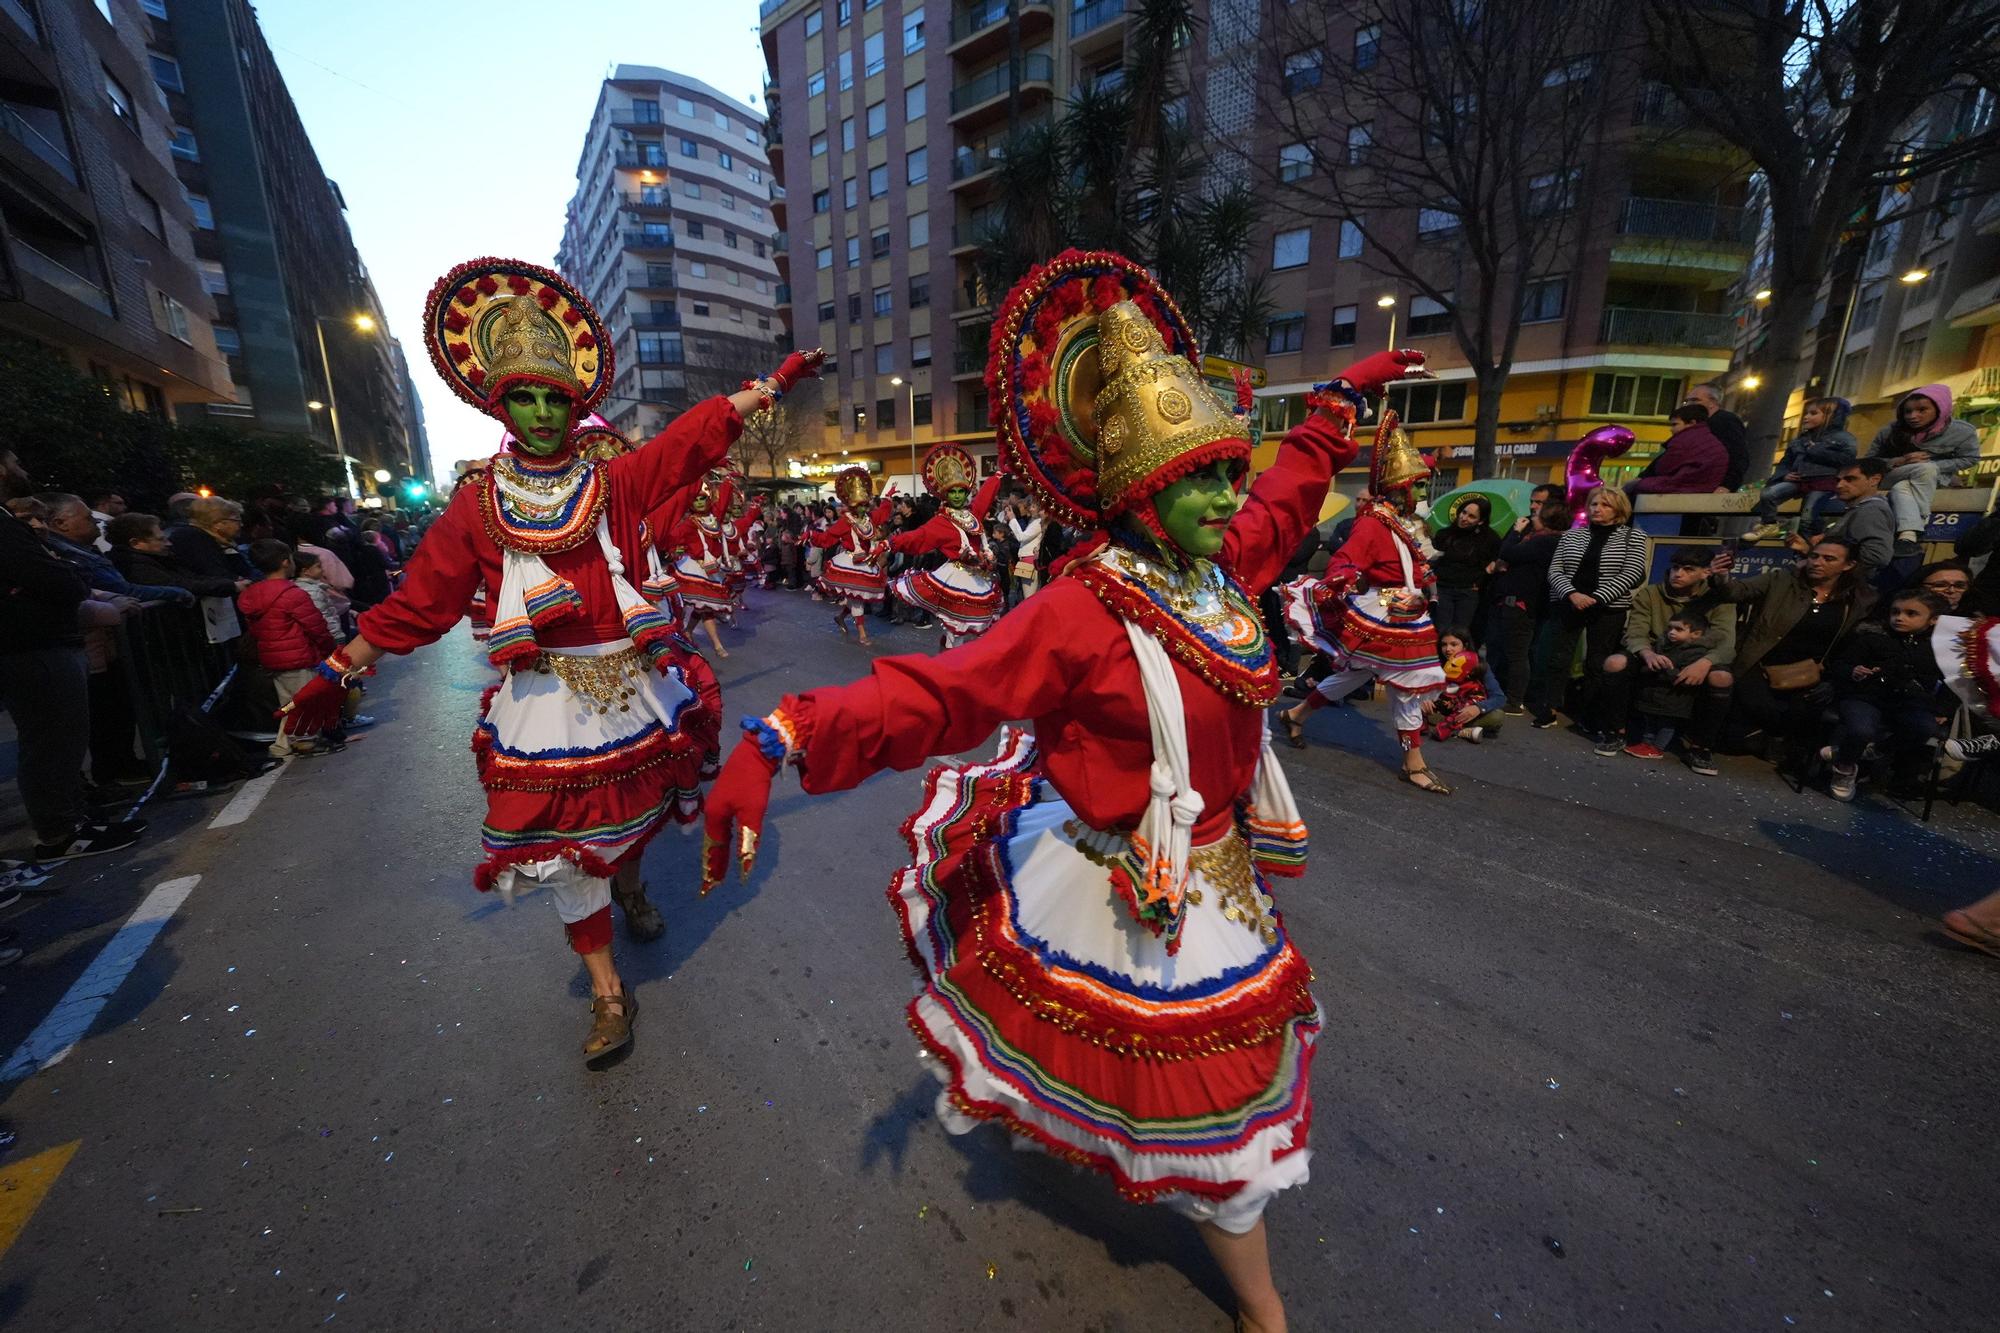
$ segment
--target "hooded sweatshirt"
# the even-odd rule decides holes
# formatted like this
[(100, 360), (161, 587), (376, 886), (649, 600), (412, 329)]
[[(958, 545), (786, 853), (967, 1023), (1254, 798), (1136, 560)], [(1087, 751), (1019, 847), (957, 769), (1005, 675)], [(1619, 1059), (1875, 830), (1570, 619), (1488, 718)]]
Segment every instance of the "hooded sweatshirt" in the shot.
[[(1913, 451), (1927, 453), (1941, 476), (1953, 475), (1971, 466), (1980, 456), (1980, 434), (1970, 423), (1953, 418), (1954, 399), (1951, 391), (1941, 383), (1922, 387), (1897, 402), (1897, 419), (1877, 432), (1871, 446), (1871, 456), (1894, 458)], [(1940, 415), (1930, 428), (1912, 433), (1901, 421), (1901, 407), (1913, 397), (1923, 397), (1935, 405)]]
[(1813, 431), (1801, 431), (1791, 442), (1773, 470), (1773, 478), (1778, 481), (1795, 472), (1808, 481), (1834, 477), (1857, 457), (1858, 447), (1856, 439), (1846, 428), (1852, 404), (1845, 398), (1831, 400), (1836, 404), (1826, 424)]

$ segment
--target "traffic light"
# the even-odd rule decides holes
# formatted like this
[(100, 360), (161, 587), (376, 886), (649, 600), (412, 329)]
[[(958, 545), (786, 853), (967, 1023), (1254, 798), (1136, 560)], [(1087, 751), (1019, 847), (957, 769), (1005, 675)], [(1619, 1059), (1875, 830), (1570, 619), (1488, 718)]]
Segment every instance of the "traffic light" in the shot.
[(401, 480), (399, 488), (403, 496), (411, 503), (421, 503), (427, 496), (430, 487), (422, 479), (412, 476), (406, 476)]

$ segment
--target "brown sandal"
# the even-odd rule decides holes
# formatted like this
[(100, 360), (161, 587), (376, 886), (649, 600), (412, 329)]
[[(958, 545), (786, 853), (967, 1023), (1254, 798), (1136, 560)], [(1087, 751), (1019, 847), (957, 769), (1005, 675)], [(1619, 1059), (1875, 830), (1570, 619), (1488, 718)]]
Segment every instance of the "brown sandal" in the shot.
[[(1442, 778), (1426, 766), (1417, 770), (1401, 770), (1400, 777), (1406, 782), (1427, 793), (1445, 796), (1451, 795), (1453, 790)], [(1423, 777), (1426, 781), (1418, 781), (1419, 777)]]
[(1943, 928), (1948, 935), (1958, 942), (1996, 957), (2000, 957), (2000, 936), (1983, 928), (1967, 914), (1961, 911), (1947, 912), (1942, 919)]
[(1277, 716), (1290, 748), (1301, 749), (1307, 748), (1304, 733), (1303, 723), (1292, 716), (1289, 709), (1278, 711)]
[(615, 995), (593, 997), (590, 1008), (593, 1019), (591, 1031), (583, 1046), (586, 1063), (598, 1060), (630, 1044), (637, 1005), (627, 990)]

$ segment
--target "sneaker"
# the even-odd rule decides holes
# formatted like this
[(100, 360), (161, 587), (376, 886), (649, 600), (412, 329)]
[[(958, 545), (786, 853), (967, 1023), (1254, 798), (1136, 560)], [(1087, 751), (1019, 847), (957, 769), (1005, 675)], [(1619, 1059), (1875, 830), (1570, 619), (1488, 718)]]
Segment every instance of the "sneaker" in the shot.
[(1763, 523), (1740, 535), (1739, 541), (1744, 545), (1754, 545), (1786, 535), (1786, 528), (1781, 524), (1774, 521)]
[(1966, 739), (1952, 739), (1944, 742), (1944, 750), (1951, 758), (1962, 761), (1987, 758), (2000, 753), (2000, 735), (1984, 734)]
[(138, 841), (147, 826), (141, 821), (119, 821), (107, 823), (86, 824), (66, 838), (53, 843), (36, 844), (31, 860), (40, 863), (48, 863), (97, 855), (129, 847)]
[(1853, 800), (1856, 794), (1858, 778), (1858, 766), (1846, 766), (1834, 765), (1828, 794), (1837, 801), (1848, 802)]
[(1510, 703), (1501, 710), (1504, 716), (1513, 717), (1524, 716), (1528, 713), (1525, 705)]
[(363, 714), (358, 714), (342, 723), (343, 729), (352, 730), (364, 729), (375, 725), (377, 720), (373, 715)]
[(1534, 718), (1531, 724), (1534, 729), (1551, 729), (1559, 725), (1559, 718), (1553, 711)]
[(1624, 746), (1623, 738), (1610, 733), (1600, 733), (1595, 737), (1594, 750), (1599, 757), (1611, 757), (1617, 755)]
[(1704, 776), (1717, 776), (1719, 771), (1715, 763), (1712, 753), (1708, 749), (1688, 744), (1685, 748), (1685, 755), (1688, 766), (1693, 773)]
[(1627, 743), (1623, 748), (1623, 753), (1631, 757), (1648, 760), (1657, 760), (1665, 758), (1665, 752), (1659, 748), (1643, 740)]
[(1485, 730), (1481, 725), (1472, 725), (1463, 730), (1460, 735), (1467, 743), (1478, 744), (1483, 738)]

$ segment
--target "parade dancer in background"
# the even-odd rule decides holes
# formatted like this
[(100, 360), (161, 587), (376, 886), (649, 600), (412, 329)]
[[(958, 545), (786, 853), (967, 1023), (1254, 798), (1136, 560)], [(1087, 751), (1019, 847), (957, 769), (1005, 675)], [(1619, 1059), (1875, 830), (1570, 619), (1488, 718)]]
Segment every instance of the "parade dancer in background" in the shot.
[(515, 260), (481, 259), (457, 267), (434, 287), (425, 310), (425, 338), (437, 370), (465, 401), (511, 425), (516, 443), (455, 494), (411, 560), (402, 587), (359, 618), (359, 635), (327, 658), (288, 708), (291, 733), (308, 736), (336, 723), (347, 686), (388, 653), (407, 653), (448, 633), (483, 584), (495, 617), (486, 652), (504, 674), (484, 698), (472, 745), (488, 802), (476, 885), (508, 895), (546, 887), (590, 978), (592, 1025), (582, 1051), (593, 1061), (629, 1043), (636, 1006), (617, 973), (611, 949), (611, 881), (680, 805), (698, 800), (702, 747), (686, 728), (698, 695), (673, 662), (673, 625), (642, 595), (627, 571), (646, 568), (641, 520), (723, 458), (748, 413), (771, 406), (793, 383), (816, 372), (821, 354), (794, 354), (758, 387), (695, 405), (649, 443), (608, 462), (585, 457), (576, 448), (576, 419), (603, 397), (612, 379), (612, 352), (598, 314), (565, 280), (547, 269)]
[(985, 632), (1006, 609), (994, 576), (995, 558), (984, 526), (1001, 482), (997, 473), (972, 494), (976, 468), (970, 456), (957, 446), (941, 443), (927, 452), (920, 469), (926, 489), (941, 502), (937, 513), (923, 526), (890, 539), (890, 550), (903, 555), (942, 554), (946, 562), (933, 571), (914, 569), (897, 577), (890, 587), (899, 599), (934, 616), (940, 625), (943, 648), (950, 649)]
[(825, 530), (808, 538), (814, 546), (834, 552), (823, 565), (818, 587), (824, 597), (835, 604), (834, 625), (845, 636), (848, 617), (852, 619), (859, 643), (870, 646), (865, 615), (887, 598), (887, 580), (881, 566), (889, 548), (885, 525), (892, 509), (893, 486), (886, 491), (871, 513), (872, 482), (866, 469), (851, 466), (838, 472), (833, 480), (834, 495), (846, 512)]
[(715, 655), (725, 659), (729, 656), (720, 639), (716, 621), (733, 614), (734, 603), (728, 581), (727, 548), (721, 511), (726, 511), (735, 489), (727, 480), (713, 485), (706, 485), (692, 497), (687, 516), (669, 532), (668, 545), (672, 552), (671, 570), (686, 614), (685, 626), (691, 634), (694, 625), (703, 626)]
[(1439, 660), (1437, 633), (1429, 614), (1430, 593), (1434, 580), (1425, 557), (1413, 492), (1432, 471), (1399, 425), (1395, 412), (1386, 412), (1375, 436), (1368, 495), (1362, 498), (1349, 538), (1333, 555), (1323, 576), (1298, 579), (1284, 589), (1287, 618), (1296, 633), (1328, 656), (1334, 668), (1299, 705), (1278, 714), (1290, 745), (1304, 749), (1304, 721), (1311, 711), (1340, 700), (1371, 679), (1387, 686), (1393, 721), (1403, 751), (1402, 778), (1421, 790), (1446, 796), (1452, 789), (1426, 765), (1422, 752), (1424, 698), (1445, 688), (1445, 674)]
[[(1306, 963), (1287, 934), (1266, 877), (1302, 872), (1306, 833), (1269, 744), (1264, 710), (1279, 692), (1277, 667), (1254, 604), (1318, 513), (1332, 475), (1354, 457), (1350, 406), (1334, 397), (1292, 432), (1246, 500), (1237, 489), (1250, 461), (1249, 431), (1207, 387), (1186, 321), (1141, 267), (1114, 255), (1071, 251), (1029, 273), (1002, 304), (987, 374), (1002, 413), (1002, 457), (1056, 521), (1095, 531), (1058, 576), (978, 640), (940, 655), (880, 658), (864, 680), (792, 696), (746, 730), (710, 797), (703, 883), (719, 882), (731, 858), (748, 875), (775, 774), (793, 765), (807, 793), (844, 791), (876, 772), (967, 749), (1010, 719), (1034, 719), (1034, 734), (1007, 729), (995, 761), (933, 769), (921, 809), (903, 828), (913, 859), (889, 887), (920, 986), (908, 1018), (943, 1086), (936, 1113), (952, 1133), (992, 1119), (1028, 1143), (1104, 1175), (1130, 1200), (1162, 1203), (1193, 1219), (1238, 1296), (1244, 1330), (1283, 1330), (1262, 1215), (1273, 1195), (1307, 1179), (1311, 1061), (1321, 1022)], [(1374, 394), (1422, 354), (1381, 352), (1349, 372), (1350, 390)]]
[(742, 610), (749, 581), (749, 566), (756, 558), (752, 534), (760, 523), (763, 506), (763, 497), (746, 506), (747, 479), (738, 474), (730, 478), (730, 499), (722, 515), (721, 534), (723, 539), (725, 582), (729, 595), (728, 622), (733, 629)]

